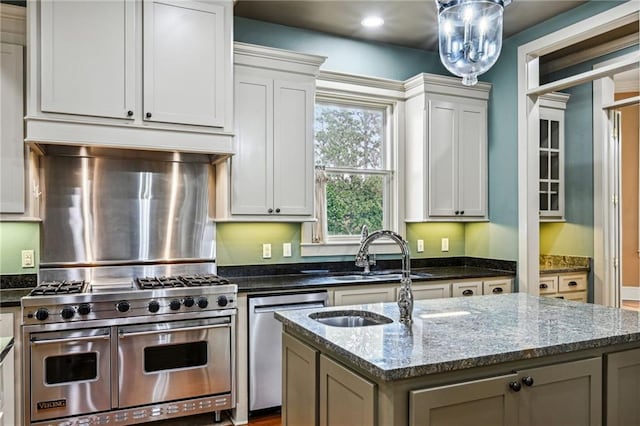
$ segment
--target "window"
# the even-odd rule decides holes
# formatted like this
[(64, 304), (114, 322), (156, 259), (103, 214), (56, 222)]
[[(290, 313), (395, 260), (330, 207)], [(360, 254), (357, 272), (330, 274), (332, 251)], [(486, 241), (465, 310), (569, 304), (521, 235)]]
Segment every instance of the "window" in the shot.
[(318, 102), (315, 109), (315, 160), (317, 169), (324, 170), (326, 180), (324, 185), (316, 187), (316, 191), (324, 191), (317, 197), (325, 197), (326, 213), (318, 215), (326, 222), (326, 239), (340, 237), (359, 236), (363, 225), (367, 225), (371, 231), (388, 227), (388, 196), (391, 172), (386, 166), (386, 109), (356, 105)]

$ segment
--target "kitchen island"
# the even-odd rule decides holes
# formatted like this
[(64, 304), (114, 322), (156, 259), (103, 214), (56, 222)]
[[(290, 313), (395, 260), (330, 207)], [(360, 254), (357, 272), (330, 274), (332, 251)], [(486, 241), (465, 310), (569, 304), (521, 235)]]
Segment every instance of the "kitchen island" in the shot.
[[(415, 301), (412, 325), (408, 328), (398, 322), (398, 307), (393, 303), (279, 312), (275, 317), (283, 323), (283, 424), (357, 425), (500, 425), (552, 425), (639, 424), (640, 376), (640, 315), (636, 312), (517, 293), (507, 295)], [(381, 315), (394, 321), (388, 324), (357, 327), (338, 327), (325, 324), (308, 317), (314, 311), (330, 317), (331, 311), (366, 311), (365, 316)]]

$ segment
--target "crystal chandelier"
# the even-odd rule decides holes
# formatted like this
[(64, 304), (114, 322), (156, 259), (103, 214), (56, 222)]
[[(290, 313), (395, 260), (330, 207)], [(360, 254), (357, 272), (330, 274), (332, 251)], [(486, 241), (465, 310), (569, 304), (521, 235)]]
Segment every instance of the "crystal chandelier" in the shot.
[(439, 41), (439, 50), (442, 63), (451, 73), (462, 78), (462, 83), (468, 86), (477, 84), (477, 76), (486, 72), (492, 67), (499, 57), (502, 44), (503, 10), (512, 0), (435, 0), (438, 7)]

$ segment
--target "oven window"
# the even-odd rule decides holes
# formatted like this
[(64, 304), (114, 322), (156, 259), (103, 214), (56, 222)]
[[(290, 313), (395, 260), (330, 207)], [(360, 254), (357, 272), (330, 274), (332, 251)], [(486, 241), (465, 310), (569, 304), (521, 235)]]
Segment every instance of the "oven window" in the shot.
[(66, 355), (49, 357), (45, 358), (45, 376), (46, 384), (53, 385), (62, 383), (83, 381), (96, 379), (98, 376), (98, 356), (97, 352), (91, 352), (87, 353), (78, 353)]
[(182, 344), (147, 347), (144, 349), (144, 372), (153, 372), (165, 370), (202, 366), (207, 364), (207, 341), (201, 341)]

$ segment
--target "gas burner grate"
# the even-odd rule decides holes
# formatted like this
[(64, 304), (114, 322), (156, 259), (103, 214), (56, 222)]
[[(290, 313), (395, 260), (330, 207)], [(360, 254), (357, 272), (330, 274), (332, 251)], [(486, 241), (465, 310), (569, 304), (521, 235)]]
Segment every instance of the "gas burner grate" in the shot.
[(205, 274), (201, 275), (187, 275), (178, 277), (189, 287), (212, 286), (220, 285), (229, 283), (229, 281), (224, 278), (211, 274)]
[(51, 295), (62, 294), (75, 294), (83, 292), (86, 282), (81, 280), (72, 280), (70, 281), (45, 281), (41, 283), (30, 292), (29, 296)]
[(139, 288), (144, 289), (161, 289), (168, 288), (185, 287), (185, 284), (176, 277), (146, 277), (142, 278), (137, 278), (136, 281)]

